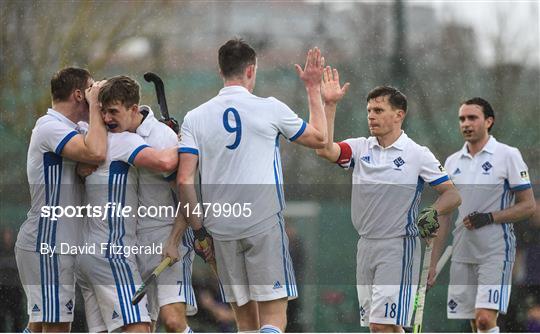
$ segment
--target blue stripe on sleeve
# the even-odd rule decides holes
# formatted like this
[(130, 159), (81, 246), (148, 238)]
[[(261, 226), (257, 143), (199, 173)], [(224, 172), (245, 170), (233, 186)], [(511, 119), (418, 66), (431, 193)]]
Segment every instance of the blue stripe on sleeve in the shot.
[(130, 165), (134, 165), (134, 160), (139, 152), (143, 149), (150, 146), (146, 145), (141, 145), (135, 149), (130, 156), (128, 160), (128, 162)]
[(432, 186), (435, 186), (447, 181), (451, 179), (447, 176), (449, 175), (446, 175), (429, 183), (431, 187)]
[(510, 190), (514, 192), (516, 191), (520, 191), (525, 190), (531, 188), (531, 184), (521, 184), (523, 185), (519, 185), (512, 188)]
[(57, 146), (55, 150), (55, 153), (59, 155), (60, 155), (64, 147), (71, 138), (78, 134), (78, 132), (76, 131), (72, 131), (65, 136)]
[(303, 134), (307, 126), (306, 122), (304, 120), (302, 124), (302, 125), (295, 135), (294, 135), (289, 139), (291, 142), (294, 141)]
[(185, 147), (181, 147), (178, 149), (178, 153), (190, 153), (195, 155), (199, 155), (199, 151), (198, 150), (194, 148)]

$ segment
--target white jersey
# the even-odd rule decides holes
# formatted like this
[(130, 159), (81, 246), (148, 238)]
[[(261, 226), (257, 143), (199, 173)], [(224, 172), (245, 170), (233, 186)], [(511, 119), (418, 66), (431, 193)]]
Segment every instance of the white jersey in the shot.
[[(138, 187), (139, 206), (159, 208), (159, 207), (168, 206), (172, 207), (176, 205), (176, 200), (168, 182), (175, 179), (176, 173), (165, 175), (142, 168), (138, 170)], [(136, 132), (150, 146), (158, 150), (178, 146), (178, 138), (174, 131), (166, 125), (155, 118), (151, 108), (145, 107), (148, 113), (141, 125), (137, 128)], [(156, 216), (154, 215), (147, 215), (138, 219), (137, 224), (137, 233), (168, 225), (174, 224), (174, 216), (164, 212)]]
[(202, 202), (213, 204), (218, 203), (224, 208), (230, 205), (237, 208), (246, 206), (252, 211), (244, 210), (231, 215), (216, 214), (215, 207), (204, 219), (204, 225), (211, 233), (214, 238), (222, 240), (235, 240), (255, 235), (274, 226), (276, 221), (269, 226), (263, 222), (285, 208), (282, 186), (282, 176), (279, 146), (279, 138), (280, 134), (292, 141), (299, 137), (306, 128), (306, 123), (283, 103), (272, 97), (262, 98), (249, 93), (244, 87), (231, 86), (221, 89), (217, 96), (187, 114), (182, 125), (182, 134), (179, 152), (198, 153)]
[[(108, 145), (106, 161), (102, 164), (90, 175), (86, 177), (86, 202), (92, 206), (100, 207), (104, 212), (107, 207), (106, 218), (89, 216), (84, 233), (85, 242), (91, 245), (95, 245), (96, 252), (108, 258), (114, 257), (120, 254), (111, 254), (109, 246), (102, 252), (101, 243), (117, 246), (136, 246), (136, 229), (138, 201), (137, 190), (137, 170), (133, 166), (134, 159), (141, 150), (148, 146), (139, 135), (128, 132), (121, 133), (108, 133)], [(121, 212), (125, 207), (132, 211), (125, 215)]]
[(361, 237), (373, 239), (383, 239), (407, 236), (419, 236), (416, 221), (421, 194), (425, 181), (432, 186), (438, 185), (450, 179), (439, 162), (428, 148), (417, 144), (403, 132), (400, 137), (391, 146), (384, 148), (378, 144), (376, 137), (348, 139), (340, 143), (341, 153), (338, 162), (343, 168), (354, 168), (352, 178), (353, 187), (351, 208), (353, 224)]
[(83, 188), (82, 183), (76, 173), (76, 162), (62, 157), (61, 152), (70, 139), (79, 133), (77, 125), (60, 113), (49, 108), (47, 114), (38, 119), (32, 133), (27, 158), (27, 174), (31, 198), (31, 206), (26, 220), (21, 227), (17, 239), (16, 246), (21, 249), (39, 252), (42, 243), (50, 247), (58, 245), (63, 242), (77, 242), (82, 222), (81, 218), (76, 218), (61, 217), (53, 221), (46, 213), (42, 214), (42, 208), (51, 208), (55, 206), (77, 206), (81, 204)]
[(514, 199), (514, 192), (531, 188), (527, 167), (518, 149), (498, 142), (491, 135), (489, 140), (481, 151), (473, 156), (468, 153), (467, 144), (459, 151), (450, 156), (445, 163), (446, 168), (461, 194), (462, 203), (459, 209), (459, 214), (455, 223), (452, 261), (479, 264), (494, 260), (514, 261), (516, 244), (512, 224), (508, 223), (500, 224), (493, 224), (474, 230), (467, 230), (463, 224), (463, 220), (466, 216), (475, 211), (484, 213), (503, 210), (513, 205)]

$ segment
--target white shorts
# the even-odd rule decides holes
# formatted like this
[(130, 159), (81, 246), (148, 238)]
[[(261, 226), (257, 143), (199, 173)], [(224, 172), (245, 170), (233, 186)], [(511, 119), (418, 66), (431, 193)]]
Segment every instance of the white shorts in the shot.
[(93, 291), (91, 284), (77, 271), (76, 277), (77, 285), (79, 285), (84, 300), (85, 308), (85, 316), (88, 329), (89, 333), (96, 333), (100, 332), (107, 331), (107, 327), (101, 313), (97, 298)]
[[(150, 314), (152, 320), (158, 320), (159, 310), (162, 306), (174, 303), (186, 303), (186, 314), (191, 316), (197, 313), (197, 306), (194, 292), (191, 281), (192, 275), (192, 265), (195, 254), (193, 248), (194, 235), (190, 227), (184, 233), (180, 246), (180, 252), (181, 259), (177, 262), (163, 271), (154, 283), (149, 286), (147, 291), (148, 307)], [(138, 244), (142, 246), (154, 244), (164, 244), (169, 236), (171, 231), (170, 225), (169, 228), (162, 228), (146, 233), (140, 233), (138, 236)], [(146, 255), (137, 255), (137, 263), (143, 279), (149, 276), (162, 260), (161, 254), (156, 254)]]
[(475, 264), (456, 262), (451, 262), (450, 277), (448, 292), (447, 315), (449, 319), (475, 319), (475, 310), (480, 308), (496, 310), (502, 314), (506, 314), (511, 291), (511, 281), (513, 262), (501, 260), (482, 264)]
[(413, 313), (413, 309), (419, 277), (421, 254), (420, 239), (413, 237), (381, 239), (371, 239), (361, 238), (358, 243), (357, 254), (357, 290), (360, 309), (360, 324), (365, 327), (372, 323), (397, 325), (406, 327), (410, 326)]
[(75, 277), (74, 272), (75, 256), (54, 254), (53, 256), (40, 254), (39, 252), (25, 250), (15, 247), (15, 255), (20, 278), (27, 298), (27, 310), (29, 317), (29, 322), (42, 322), (49, 323), (72, 322), (75, 302)]
[[(141, 286), (141, 279), (136, 264), (129, 258), (123, 258), (117, 257), (109, 259), (99, 255), (84, 255), (76, 257), (79, 268), (78, 272), (83, 281), (87, 282), (91, 289), (86, 296), (93, 295), (99, 306), (100, 314), (109, 332), (116, 330), (126, 325), (143, 322), (150, 322), (150, 318), (147, 310), (147, 301), (146, 296), (136, 305), (131, 305), (131, 300), (136, 291)], [(91, 320), (93, 326), (98, 326), (97, 317)]]
[(222, 290), (221, 292), (226, 302), (236, 302), (240, 307), (251, 300), (256, 301), (268, 301), (284, 298), (293, 299), (297, 298), (298, 294), (292, 262), (289, 252), (288, 238), (285, 232), (285, 226), (283, 217), (279, 214), (269, 219), (269, 223), (275, 220), (274, 226), (267, 230), (254, 236), (238, 240), (224, 241), (214, 240), (217, 268)]

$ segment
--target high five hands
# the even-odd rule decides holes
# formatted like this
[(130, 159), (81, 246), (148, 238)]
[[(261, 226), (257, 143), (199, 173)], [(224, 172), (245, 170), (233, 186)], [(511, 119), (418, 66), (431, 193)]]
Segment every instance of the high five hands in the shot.
[(307, 88), (315, 88), (320, 86), (325, 64), (325, 60), (321, 53), (320, 49), (316, 47), (314, 49), (310, 49), (307, 54), (306, 61), (304, 68), (297, 64), (295, 64), (295, 68), (299, 77), (304, 83)]
[(325, 104), (335, 104), (343, 98), (349, 89), (350, 83), (345, 83), (342, 87), (340, 84), (339, 74), (337, 69), (333, 69), (327, 65), (323, 72), (323, 78), (321, 86), (321, 91), (323, 100)]

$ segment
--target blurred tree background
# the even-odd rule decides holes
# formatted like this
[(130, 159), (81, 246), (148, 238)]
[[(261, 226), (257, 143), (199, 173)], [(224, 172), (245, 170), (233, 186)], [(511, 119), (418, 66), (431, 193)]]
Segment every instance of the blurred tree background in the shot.
[[(339, 69), (342, 80), (351, 82), (351, 89), (339, 106), (336, 122), (336, 140), (368, 135), (364, 96), (376, 85), (394, 84), (409, 97), (409, 111), (404, 130), (418, 143), (429, 146), (441, 161), (464, 144), (458, 130), (457, 113), (461, 100), (480, 95), (493, 104), (497, 119), (492, 134), (500, 141), (519, 148), (531, 171), (532, 182), (538, 183), (540, 162), (539, 133), (540, 98), (539, 5), (535, 2), (485, 4), (494, 7), (477, 18), (491, 29), (481, 31), (460, 19), (460, 4), (407, 3), (402, 1), (360, 2), (281, 1), (277, 2), (210, 2), (165, 0), (122, 2), (100, 1), (24, 1), (0, 0), (0, 137), (2, 157), (0, 161), (0, 224), (3, 246), (12, 242), (30, 204), (25, 170), (27, 146), (34, 123), (50, 105), (50, 77), (61, 67), (72, 65), (88, 68), (96, 80), (124, 73), (136, 78), (142, 85), (142, 102), (157, 107), (152, 85), (144, 83), (142, 76), (145, 71), (155, 71), (163, 77), (171, 114), (180, 121), (188, 111), (214, 96), (222, 85), (217, 69), (217, 49), (228, 39), (236, 36), (246, 39), (258, 52), (259, 72), (255, 95), (274, 96), (286, 103), (304, 118), (308, 117), (305, 91), (293, 68), (294, 63), (302, 64), (308, 47), (320, 46), (328, 63)], [(316, 217), (300, 214), (291, 218), (292, 224), (306, 242), (306, 285), (312, 285), (310, 294), (300, 300), (304, 305), (298, 321), (309, 331), (358, 331), (358, 309), (354, 288), (354, 256), (357, 237), (350, 223), (350, 175), (319, 159), (309, 150), (291, 145), (282, 145), (287, 200), (292, 201), (310, 201), (320, 206), (320, 213)], [(2, 268), (13, 268), (11, 247), (3, 247)], [(463, 330), (462, 324), (449, 328), (433, 319), (426, 330)], [(324, 272), (335, 272), (339, 285), (319, 278)], [(437, 297), (442, 311), (439, 319), (444, 319), (445, 289)], [(12, 305), (5, 302), (9, 292), (5, 287), (0, 292), (0, 305)], [(0, 326), (0, 330), (12, 331), (22, 329)], [(339, 248), (335, 246), (340, 237), (346, 236)], [(23, 312), (22, 302), (14, 307)], [(343, 261), (335, 264), (338, 255)]]

